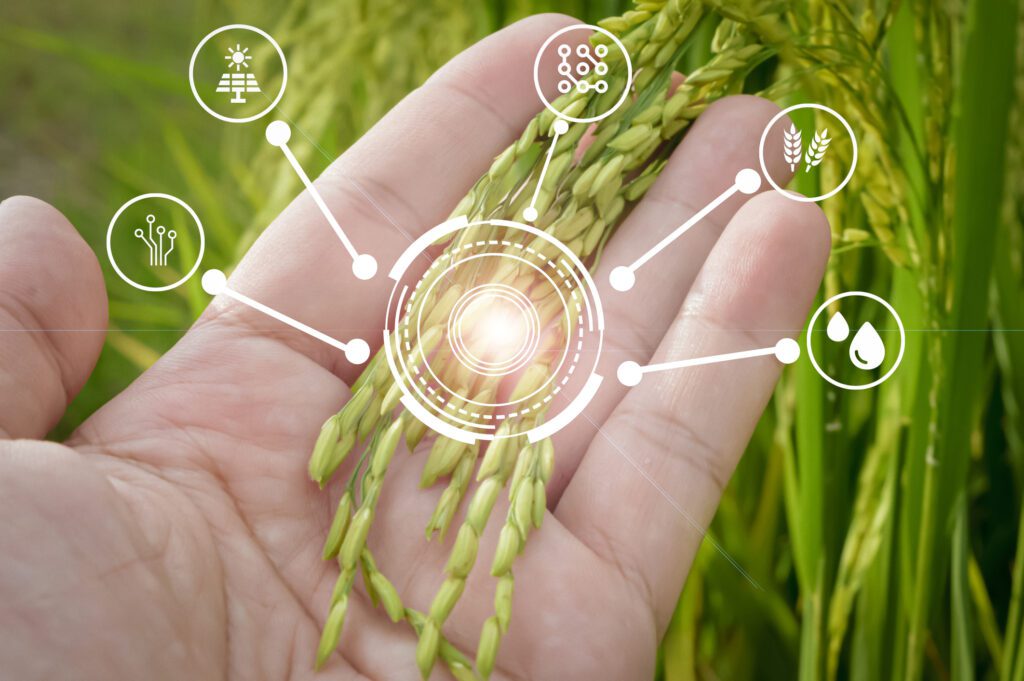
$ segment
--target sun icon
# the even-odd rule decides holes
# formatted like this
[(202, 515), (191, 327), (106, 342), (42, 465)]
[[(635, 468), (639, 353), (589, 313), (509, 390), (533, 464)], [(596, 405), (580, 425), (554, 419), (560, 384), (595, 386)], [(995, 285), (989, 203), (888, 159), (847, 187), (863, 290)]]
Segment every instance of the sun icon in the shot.
[(247, 54), (249, 47), (242, 49), (239, 43), (233, 48), (228, 46), (228, 54), (224, 58), (229, 61), (229, 68), (233, 67), (240, 72), (243, 67), (249, 69), (248, 61), (252, 60), (252, 56)]

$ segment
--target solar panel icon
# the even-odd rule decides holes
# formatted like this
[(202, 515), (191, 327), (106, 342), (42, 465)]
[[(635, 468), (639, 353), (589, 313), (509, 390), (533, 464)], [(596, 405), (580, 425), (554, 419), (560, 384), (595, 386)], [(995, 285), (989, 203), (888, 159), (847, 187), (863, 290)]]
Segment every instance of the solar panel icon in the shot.
[[(243, 69), (248, 69), (252, 56), (247, 54), (248, 48), (242, 48), (239, 43), (234, 48), (228, 47), (228, 53), (224, 58), (229, 61), (228, 71), (221, 75), (216, 92), (221, 93), (234, 93), (230, 103), (242, 104), (246, 103), (245, 93), (257, 93), (261, 91), (257, 80), (254, 75), (243, 71)], [(235, 68), (235, 72), (230, 72), (231, 68)]]

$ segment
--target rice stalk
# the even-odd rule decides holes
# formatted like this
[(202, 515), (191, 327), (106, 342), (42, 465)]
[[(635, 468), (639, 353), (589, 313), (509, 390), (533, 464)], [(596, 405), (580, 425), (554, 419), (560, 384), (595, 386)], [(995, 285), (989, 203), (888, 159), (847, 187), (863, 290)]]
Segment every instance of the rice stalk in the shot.
[[(554, 114), (546, 109), (531, 120), (518, 140), (497, 156), (491, 167), (453, 211), (453, 215), (466, 215), (471, 222), (494, 217), (516, 218), (536, 191), (537, 226), (562, 240), (584, 261), (594, 261), (628, 206), (643, 197), (664, 165), (663, 158), (689, 125), (711, 101), (729, 92), (754, 66), (768, 56), (768, 50), (736, 34), (722, 41), (712, 59), (666, 99), (670, 76), (704, 10), (698, 3), (676, 0), (663, 3), (645, 3), (643, 9), (600, 23), (618, 34), (630, 53), (636, 74), (633, 96), (621, 109), (595, 126), (594, 139), (577, 163), (573, 150), (589, 126), (574, 124), (558, 140), (545, 182), (537, 188), (541, 165), (551, 142)], [(480, 481), (445, 567), (446, 578), (424, 618), (418, 621), (417, 663), (425, 679), (430, 673), (443, 646), (440, 631), (464, 590), (465, 580), (476, 561), (479, 539), (499, 490), (508, 483), (511, 506), (490, 568), (499, 581), (494, 616), (485, 623), (477, 653), (476, 671), (486, 678), (493, 668), (498, 645), (511, 617), (512, 563), (524, 547), (531, 529), (539, 528), (546, 508), (545, 488), (555, 462), (550, 441), (521, 448), (511, 439), (495, 441), (487, 448), (477, 476)], [(381, 446), (388, 461), (402, 430), (410, 444), (418, 444), (425, 434), (401, 408), (383, 436), (378, 422), (395, 410), (399, 394), (379, 351), (353, 387), (353, 399), (326, 423), (309, 465), (313, 479), (325, 485), (349, 451), (353, 426), (357, 442), (376, 431), (364, 454), (372, 471), (364, 483), (363, 502), (349, 526), (333, 533), (324, 554), (331, 554), (343, 533), (338, 554), (342, 567), (338, 590), (347, 595), (382, 481), (372, 472)], [(421, 480), (425, 487), (448, 475), (450, 480), (427, 527), (427, 534), (445, 534), (467, 491), (477, 457), (477, 449), (439, 437), (434, 440)], [(462, 291), (475, 283), (457, 278), (438, 283), (431, 301), (421, 302), (427, 337), (411, 339), (439, 349), (431, 364), (444, 367), (444, 381), (475, 395), (497, 391), (497, 380), (469, 375), (457, 362), (449, 362), (440, 324)], [(606, 60), (610, 64), (609, 89), (603, 94), (571, 92), (554, 101), (554, 108), (578, 116), (602, 110), (618, 97), (624, 85), (622, 67), (611, 50)], [(551, 370), (543, 353), (512, 388), (512, 397), (528, 393), (546, 380)], [(530, 296), (544, 293), (520, 280), (515, 267), (474, 273), (475, 280), (518, 282)], [(471, 240), (497, 236), (484, 226), (467, 230), (445, 247), (452, 250)], [(536, 301), (543, 317), (558, 311), (543, 296)], [(591, 41), (599, 45), (608, 39), (597, 33)], [(521, 428), (523, 424), (505, 421), (505, 428)], [(541, 250), (547, 245), (538, 239), (531, 247)], [(558, 333), (571, 332), (559, 325)]]
[[(1003, 209), (1004, 230), (1000, 232), (994, 269), (993, 340), (995, 358), (1000, 370), (1008, 453), (1020, 490), (1024, 479), (1024, 345), (1020, 334), (1009, 333), (1009, 329), (1024, 328), (1024, 311), (1018, 303), (1019, 294), (1024, 282), (1024, 265), (1021, 260), (1024, 249), (1024, 124), (1024, 47), (1024, 10), (1018, 17), (1017, 70), (1014, 105), (1010, 126), (1010, 142), (1008, 146), (1006, 200)], [(1001, 678), (1011, 681), (1024, 681), (1024, 561), (1024, 505), (1020, 505), (1017, 521), (1016, 549), (1012, 566), (1010, 599), (1004, 632), (1002, 657), (996, 661)]]
[[(998, 219), (1004, 182), (1005, 138), (1012, 99), (1017, 13), (1010, 3), (975, 2), (969, 2), (962, 69), (970, 73), (989, 73), (992, 79), (986, 86), (967, 78), (960, 86), (953, 125), (953, 136), (956, 152), (953, 186), (956, 202), (951, 215), (951, 240), (958, 253), (951, 266), (951, 293), (945, 317), (947, 328), (977, 328), (986, 322), (989, 282), (972, 276), (976, 270), (989, 271), (996, 243), (993, 233), (979, 234), (971, 227), (979, 220), (994, 222)], [(910, 681), (921, 678), (923, 649), (927, 635), (935, 565), (942, 558), (936, 554), (938, 540), (948, 541), (950, 522), (949, 500), (962, 497), (973, 416), (960, 408), (962, 398), (974, 398), (980, 388), (979, 369), (985, 339), (956, 335), (944, 340), (943, 364), (950, 368), (950, 381), (957, 391), (943, 390), (937, 403), (940, 425), (935, 437), (935, 458), (942, 466), (928, 466), (925, 476), (923, 518), (913, 593), (905, 677)]]

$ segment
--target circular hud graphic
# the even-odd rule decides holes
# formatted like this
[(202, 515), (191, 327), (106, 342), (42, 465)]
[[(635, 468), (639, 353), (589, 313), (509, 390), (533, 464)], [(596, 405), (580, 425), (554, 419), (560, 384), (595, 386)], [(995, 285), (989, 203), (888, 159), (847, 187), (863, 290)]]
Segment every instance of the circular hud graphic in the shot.
[[(534, 227), (500, 219), (470, 223), (463, 217), (438, 225), (416, 241), (399, 258), (389, 275), (394, 281), (385, 328), (385, 348), (390, 369), (402, 391), (402, 405), (440, 434), (466, 442), (524, 435), (532, 442), (547, 437), (570, 422), (588, 403), (602, 380), (595, 372), (603, 340), (604, 318), (592, 279), (576, 255), (555, 238)], [(438, 243), (453, 244), (423, 268)]]

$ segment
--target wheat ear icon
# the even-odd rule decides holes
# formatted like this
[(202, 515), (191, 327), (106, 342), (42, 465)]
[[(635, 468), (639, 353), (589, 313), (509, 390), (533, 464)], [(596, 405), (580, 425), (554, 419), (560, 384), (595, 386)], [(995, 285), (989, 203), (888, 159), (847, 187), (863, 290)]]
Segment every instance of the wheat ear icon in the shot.
[(801, 132), (792, 123), (789, 131), (784, 131), (784, 158), (786, 162), (790, 164), (791, 172), (795, 172), (796, 166), (800, 163), (802, 152), (802, 139)]
[(805, 168), (805, 172), (809, 172), (811, 168), (817, 166), (822, 162), (831, 140), (828, 136), (828, 131), (825, 127), (821, 132), (816, 131), (804, 158), (806, 164)]

